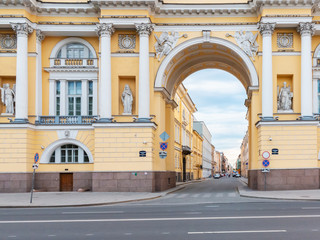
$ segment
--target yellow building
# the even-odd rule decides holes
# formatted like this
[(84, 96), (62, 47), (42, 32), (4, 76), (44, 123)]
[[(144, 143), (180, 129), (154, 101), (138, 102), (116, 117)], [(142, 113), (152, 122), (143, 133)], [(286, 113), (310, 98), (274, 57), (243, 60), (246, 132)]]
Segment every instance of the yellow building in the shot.
[(176, 181), (186, 181), (194, 179), (194, 158), (192, 155), (194, 143), (193, 145), (193, 113), (197, 111), (197, 110), (188, 93), (186, 88), (181, 83), (177, 89), (175, 97), (175, 101), (177, 105), (174, 112), (175, 120), (175, 131), (174, 135), (175, 139), (175, 161)]
[(247, 178), (248, 176), (248, 172), (249, 158), (249, 154), (248, 137), (248, 133), (247, 131), (244, 137), (240, 148), (241, 150), (240, 159), (241, 157), (241, 176)]
[[(46, 1), (12, 1), (0, 0), (0, 80), (2, 105), (0, 109), (0, 192), (29, 191), (31, 187), (32, 167), (37, 152), (39, 156), (35, 187), (50, 191), (88, 189), (95, 191), (159, 191), (174, 187), (176, 182), (175, 151), (175, 120), (174, 109), (178, 106), (174, 100), (179, 86), (187, 76), (201, 69), (216, 68), (228, 71), (239, 79), (247, 93), (249, 158), (248, 171), (249, 186), (254, 189), (264, 189), (264, 177), (261, 171), (264, 152), (275, 152), (269, 158), (271, 170), (268, 174), (267, 189), (319, 189), (320, 163), (318, 155), (320, 146), (319, 114), (320, 36), (319, 12), (318, 3), (314, 1), (275, 1), (209, 0), (197, 1), (193, 0), (103, 1), (98, 0), (88, 1), (58, 0), (53, 3)], [(165, 150), (159, 148), (163, 141), (169, 145)], [(193, 132), (190, 127), (190, 141)], [(188, 165), (191, 173), (192, 162)]]
[(202, 175), (202, 171), (203, 145), (203, 139), (200, 135), (196, 130), (193, 130), (193, 135), (192, 152), (191, 157), (192, 155), (193, 169), (193, 175), (194, 179), (200, 179), (204, 176)]

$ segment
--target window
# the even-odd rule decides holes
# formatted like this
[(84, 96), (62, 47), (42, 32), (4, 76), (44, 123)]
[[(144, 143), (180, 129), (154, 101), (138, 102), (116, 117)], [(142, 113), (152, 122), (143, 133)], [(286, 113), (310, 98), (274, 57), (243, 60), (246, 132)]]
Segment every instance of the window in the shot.
[(180, 143), (180, 125), (179, 127), (176, 123), (175, 125), (175, 142)]
[(88, 115), (91, 116), (93, 115), (93, 81), (88, 81)]
[(56, 115), (59, 116), (60, 114), (60, 81), (56, 81)]
[(82, 82), (80, 81), (68, 81), (68, 115), (71, 116), (75, 116), (73, 115), (80, 116), (81, 114), (81, 97), (82, 91), (81, 86)]
[(318, 80), (318, 113), (320, 113), (320, 80)]
[(81, 148), (76, 145), (71, 144), (67, 144), (60, 147), (56, 149), (53, 153), (50, 158), (49, 163), (89, 163), (89, 158), (86, 152)]
[(89, 58), (93, 58), (93, 55), (89, 48), (84, 45), (85, 44), (79, 43), (70, 43), (65, 45), (58, 51), (57, 58), (77, 59)]

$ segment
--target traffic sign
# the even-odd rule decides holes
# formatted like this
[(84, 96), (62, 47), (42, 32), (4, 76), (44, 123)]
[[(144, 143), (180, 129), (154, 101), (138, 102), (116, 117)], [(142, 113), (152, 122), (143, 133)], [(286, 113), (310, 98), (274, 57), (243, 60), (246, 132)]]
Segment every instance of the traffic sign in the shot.
[(38, 166), (38, 164), (33, 164), (32, 167), (34, 170), (38, 169), (39, 164)]
[(167, 141), (169, 137), (169, 135), (164, 131), (160, 136), (160, 137), (163, 141)]
[(264, 159), (262, 163), (264, 167), (268, 167), (270, 165), (270, 161), (266, 159), (265, 160)]
[(167, 149), (168, 145), (168, 143), (166, 142), (162, 142), (161, 144), (160, 142), (160, 147), (163, 151)]
[(165, 159), (167, 156), (167, 152), (165, 151), (161, 151), (160, 150), (159, 155), (161, 159)]
[(39, 154), (37, 153), (35, 153), (34, 157), (34, 161), (36, 164), (39, 160)]
[(269, 168), (263, 168), (262, 171), (263, 173), (267, 173), (271, 171), (270, 170)]
[(265, 151), (262, 153), (262, 157), (265, 159), (269, 159), (270, 157), (270, 153), (267, 151)]

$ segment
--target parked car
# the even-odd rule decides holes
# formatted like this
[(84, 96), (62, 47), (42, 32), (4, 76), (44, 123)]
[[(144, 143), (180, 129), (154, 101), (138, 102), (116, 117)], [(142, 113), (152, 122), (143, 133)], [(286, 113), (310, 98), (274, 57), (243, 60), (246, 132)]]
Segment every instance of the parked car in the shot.
[(238, 172), (235, 177), (238, 178), (242, 177), (241, 176)]
[(220, 174), (214, 174), (213, 178), (215, 179), (219, 179), (221, 177)]

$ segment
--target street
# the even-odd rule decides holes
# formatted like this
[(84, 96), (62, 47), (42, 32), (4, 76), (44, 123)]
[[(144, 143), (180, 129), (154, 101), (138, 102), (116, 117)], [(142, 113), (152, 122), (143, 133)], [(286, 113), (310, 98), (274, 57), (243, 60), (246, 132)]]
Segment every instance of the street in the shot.
[(237, 186), (244, 184), (238, 179), (225, 177), (220, 179), (211, 179), (196, 183), (186, 185), (185, 189), (169, 194), (164, 197), (152, 200), (95, 207), (55, 208), (18, 208), (14, 209), (6, 208), (0, 209), (0, 239), (108, 239), (112, 240), (123, 239), (148, 239), (157, 240), (172, 239), (183, 240), (190, 239), (194, 240), (215, 239), (298, 239), (319, 239), (320, 223), (320, 203), (315, 201), (287, 201), (246, 198), (240, 197), (237, 191)]

